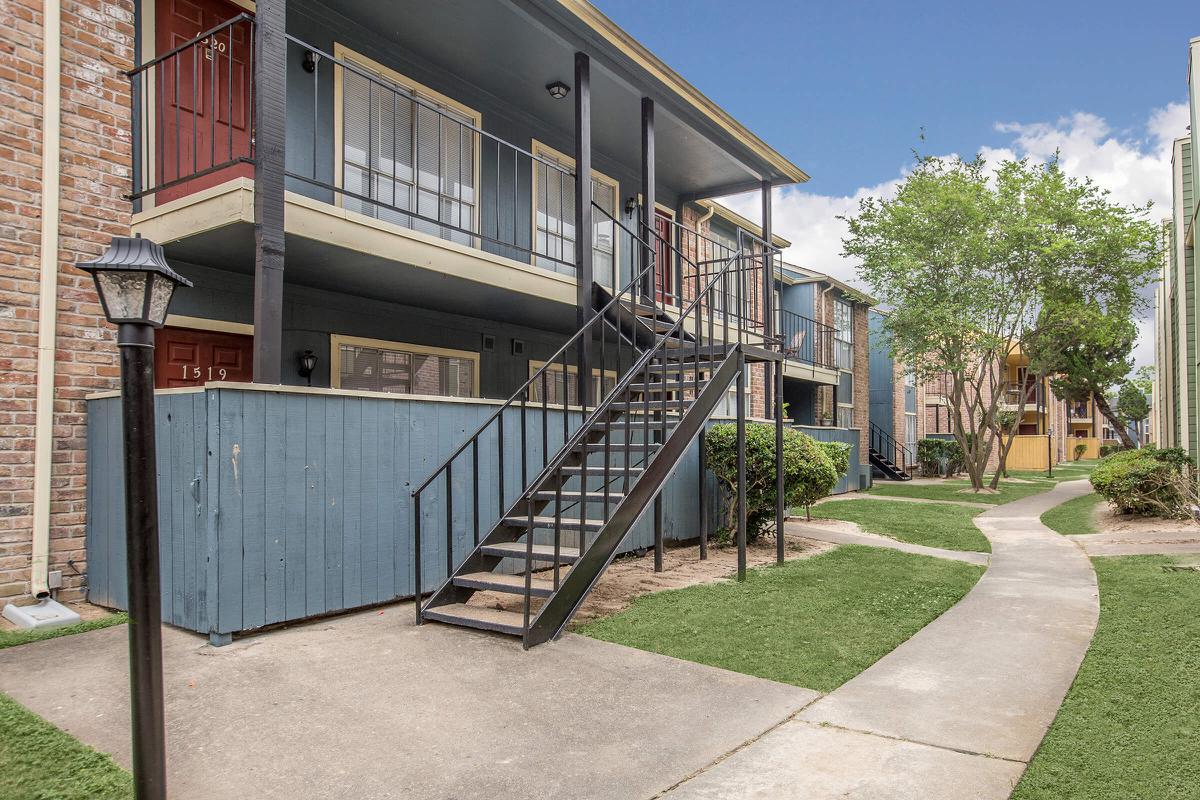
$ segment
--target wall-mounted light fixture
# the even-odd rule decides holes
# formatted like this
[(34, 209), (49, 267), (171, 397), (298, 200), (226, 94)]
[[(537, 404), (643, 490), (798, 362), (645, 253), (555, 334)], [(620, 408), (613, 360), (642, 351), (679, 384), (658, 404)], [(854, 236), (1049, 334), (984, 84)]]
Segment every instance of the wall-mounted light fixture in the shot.
[(307, 50), (304, 55), (302, 66), (305, 72), (311, 74), (315, 72), (321, 55), (311, 50)]
[(297, 357), (297, 372), (300, 377), (307, 379), (307, 385), (312, 386), (312, 375), (315, 369), (318, 359), (314, 352), (310, 349), (307, 349)]
[(625, 203), (624, 209), (626, 217), (631, 217), (636, 214), (638, 207), (638, 202), (636, 196), (630, 196)]
[(561, 81), (555, 81), (546, 85), (546, 89), (552, 98), (561, 100), (567, 97), (570, 91), (570, 87)]

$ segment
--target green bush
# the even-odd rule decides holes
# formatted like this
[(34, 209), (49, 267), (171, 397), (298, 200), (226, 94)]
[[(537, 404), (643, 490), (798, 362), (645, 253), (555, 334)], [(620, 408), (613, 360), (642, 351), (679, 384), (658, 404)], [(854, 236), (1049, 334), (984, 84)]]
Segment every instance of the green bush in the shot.
[(1074, 448), (1074, 460), (1079, 461), (1087, 450), (1087, 443), (1077, 443)]
[(1187, 454), (1177, 448), (1162, 450), (1121, 450), (1105, 457), (1092, 473), (1090, 480), (1096, 491), (1111, 503), (1118, 513), (1185, 518), (1191, 516), (1196, 502), (1195, 479)]
[[(784, 428), (784, 455), (785, 505), (789, 507), (799, 505), (809, 506), (817, 500), (829, 494), (848, 467), (848, 446), (834, 443), (838, 447), (830, 448), (795, 429)], [(773, 424), (748, 423), (746, 427), (747, 538), (752, 541), (765, 531), (774, 518), (776, 495), (775, 452), (775, 428)], [(730, 498), (726, 531), (736, 530), (737, 454), (736, 424), (720, 424), (709, 428), (705, 438), (705, 454), (708, 466), (725, 488)], [(835, 458), (834, 450), (842, 451)]]
[(917, 444), (917, 460), (923, 475), (930, 476), (937, 476), (941, 474), (941, 462), (945, 460), (949, 474), (954, 475), (966, 467), (962, 449), (958, 442), (953, 439), (926, 438), (921, 440)]
[(1103, 444), (1099, 449), (1099, 454), (1102, 459), (1108, 456), (1116, 453), (1125, 451), (1126, 449), (1122, 444)]

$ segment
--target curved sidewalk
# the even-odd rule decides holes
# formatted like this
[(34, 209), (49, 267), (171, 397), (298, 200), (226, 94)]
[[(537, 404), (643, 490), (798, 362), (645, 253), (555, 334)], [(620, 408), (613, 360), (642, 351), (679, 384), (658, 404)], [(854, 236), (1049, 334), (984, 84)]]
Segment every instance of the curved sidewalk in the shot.
[(993, 546), (989, 569), (962, 601), (867, 670), (786, 722), (668, 792), (669, 798), (854, 798), (886, 800), (1001, 800), (1009, 795), (1056, 714), (1089, 645), (1098, 617), (1097, 587), (1089, 559), (1069, 539), (1046, 528), (1038, 519), (1046, 509), (1091, 490), (1085, 480), (1061, 483), (1051, 491), (999, 506), (974, 519)]

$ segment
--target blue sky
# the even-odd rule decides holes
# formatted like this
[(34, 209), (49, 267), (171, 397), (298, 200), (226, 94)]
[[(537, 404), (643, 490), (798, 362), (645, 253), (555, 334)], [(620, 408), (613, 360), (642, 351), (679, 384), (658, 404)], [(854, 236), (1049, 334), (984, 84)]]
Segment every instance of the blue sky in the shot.
[[(813, 177), (807, 185), (776, 192), (776, 230), (793, 241), (787, 259), (855, 282), (855, 265), (839, 257), (842, 226), (836, 215), (853, 212), (861, 196), (887, 194), (911, 162), (914, 148), (928, 155), (983, 153), (993, 159), (1027, 155), (1044, 160), (1059, 149), (1068, 172), (1092, 177), (1125, 204), (1155, 202), (1154, 219), (1170, 213), (1170, 140), (1186, 132), (1187, 39), (1200, 33), (1194, 2), (1024, 2), (913, 2), (741, 0), (734, 4), (712, 0), (593, 0), (599, 8), (704, 92)], [(1151, 322), (1146, 318), (1135, 355), (1139, 364), (1152, 360)], [(727, 202), (752, 219), (758, 219), (758, 199), (744, 196)]]

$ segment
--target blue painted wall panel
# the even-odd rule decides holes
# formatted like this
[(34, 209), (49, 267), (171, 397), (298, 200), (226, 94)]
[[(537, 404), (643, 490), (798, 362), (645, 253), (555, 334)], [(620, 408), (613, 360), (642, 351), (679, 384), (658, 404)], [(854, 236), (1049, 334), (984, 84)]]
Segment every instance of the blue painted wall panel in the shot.
[[(475, 430), (496, 408), (484, 404), (224, 389), (157, 396), (164, 620), (200, 632), (229, 633), (413, 595), (411, 489)], [(89, 557), (89, 600), (118, 609), (126, 606), (119, 400), (89, 400), (87, 545)], [(721, 493), (711, 472), (698, 487), (698, 445), (691, 445), (664, 489), (664, 529), (667, 539), (695, 539), (702, 502), (707, 504), (711, 534), (723, 521)], [(445, 482), (435, 484), (422, 498), (423, 583), (428, 590), (445, 577), (447, 566)], [(468, 449), (455, 460), (450, 548), (456, 563), (475, 545), (475, 509), (471, 497), (472, 450)], [(499, 436), (480, 438), (479, 531), (486, 534), (502, 512), (498, 490)], [(505, 499), (511, 503), (521, 483), (517, 443), (522, 435), (519, 407), (504, 413)], [(838, 492), (857, 487), (858, 433), (828, 428), (803, 428), (816, 438), (851, 443), (851, 477), (840, 482)], [(525, 468), (530, 476), (541, 470), (542, 411), (530, 406), (523, 436), (535, 444)], [(652, 504), (621, 545), (626, 551), (653, 546)], [(551, 451), (558, 450), (564, 435), (562, 411), (550, 409), (545, 434)], [(572, 411), (567, 420), (567, 435), (581, 419)]]

